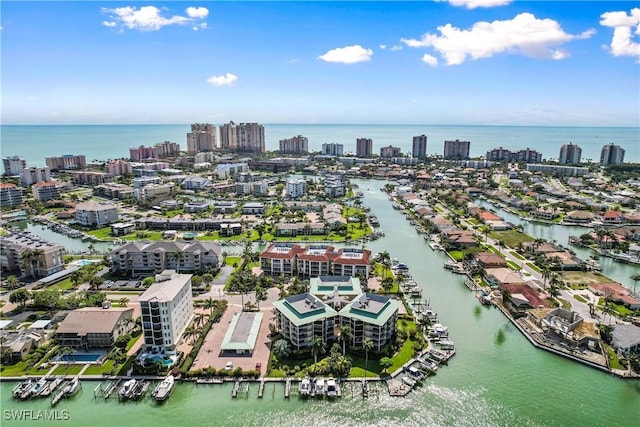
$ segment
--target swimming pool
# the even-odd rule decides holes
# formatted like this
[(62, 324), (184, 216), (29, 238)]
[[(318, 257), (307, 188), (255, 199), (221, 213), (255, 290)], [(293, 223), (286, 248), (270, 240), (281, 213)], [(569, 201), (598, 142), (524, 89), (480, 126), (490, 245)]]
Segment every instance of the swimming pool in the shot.
[(174, 360), (175, 356), (169, 356), (169, 357), (165, 359), (166, 358), (162, 355), (154, 354), (144, 354), (140, 356), (140, 360), (143, 361), (146, 359), (151, 359), (152, 363), (156, 363), (159, 361), (164, 365), (168, 367), (174, 364), (176, 360)]
[(83, 259), (76, 262), (76, 265), (80, 266), (84, 266), (94, 264), (100, 261), (94, 260)]
[(69, 363), (98, 363), (105, 353), (75, 353), (73, 354), (62, 354), (58, 356), (55, 360), (56, 362)]

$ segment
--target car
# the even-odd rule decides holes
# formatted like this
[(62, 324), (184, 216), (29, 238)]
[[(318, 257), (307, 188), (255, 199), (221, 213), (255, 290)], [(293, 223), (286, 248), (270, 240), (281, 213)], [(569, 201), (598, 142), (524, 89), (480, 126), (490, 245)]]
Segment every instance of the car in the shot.
[(255, 366), (255, 370), (258, 371), (262, 370), (261, 369), (261, 362), (257, 362)]
[(228, 372), (229, 371), (233, 369), (233, 362), (229, 361), (226, 364), (225, 368)]

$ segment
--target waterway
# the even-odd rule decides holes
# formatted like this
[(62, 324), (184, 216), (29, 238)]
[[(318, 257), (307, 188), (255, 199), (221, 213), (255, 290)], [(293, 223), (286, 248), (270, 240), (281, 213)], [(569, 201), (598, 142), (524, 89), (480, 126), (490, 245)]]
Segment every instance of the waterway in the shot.
[[(569, 236), (579, 236), (593, 230), (591, 228), (576, 226), (557, 225), (525, 221), (518, 216), (493, 205), (483, 200), (478, 200), (475, 202), (486, 208), (493, 210), (506, 221), (516, 225), (522, 225), (524, 232), (536, 238), (542, 238), (550, 242), (554, 241), (574, 251), (578, 257), (585, 260), (595, 253), (588, 249), (579, 247), (569, 244)], [(602, 267), (602, 274), (616, 281), (630, 289), (633, 289), (633, 282), (630, 277), (640, 273), (640, 266), (635, 264), (615, 262), (612, 258), (604, 257), (599, 257), (598, 262)]]
[[(624, 380), (534, 348), (498, 310), (480, 305), (463, 284), (463, 279), (444, 269), (445, 255), (433, 251), (399, 211), (393, 210), (386, 194), (378, 190), (385, 182), (356, 180), (365, 197), (363, 201), (379, 219), (387, 236), (366, 245), (374, 252), (388, 251), (392, 256), (407, 264), (442, 322), (447, 325), (457, 348), (457, 355), (422, 387), (403, 398), (392, 398), (383, 390), (364, 401), (356, 390), (347, 389), (343, 397), (332, 402), (283, 399), (283, 385), (268, 385), (264, 400), (257, 399), (257, 385), (253, 386), (247, 398), (231, 399), (231, 385), (196, 386), (191, 384), (178, 384), (169, 400), (163, 405), (157, 405), (150, 398), (138, 403), (118, 403), (117, 399), (95, 401), (91, 391), (96, 383), (86, 382), (82, 393), (72, 400), (60, 402), (55, 409), (69, 411), (69, 420), (63, 423), (72, 426), (108, 426), (119, 425), (142, 426), (188, 425), (199, 426), (391, 426), (629, 426), (637, 417), (640, 406), (640, 381)], [(0, 388), (1, 409), (49, 409), (49, 401), (43, 400), (22, 402), (13, 400), (10, 394), (11, 383), (1, 383)], [(11, 421), (3, 418), (2, 426), (44, 425), (40, 422)]]

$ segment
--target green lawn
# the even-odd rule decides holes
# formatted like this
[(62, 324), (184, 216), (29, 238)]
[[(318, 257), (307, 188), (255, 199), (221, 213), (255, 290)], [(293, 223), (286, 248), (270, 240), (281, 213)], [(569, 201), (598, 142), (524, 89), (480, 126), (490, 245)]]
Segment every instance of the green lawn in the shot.
[(8, 365), (2, 364), (0, 370), (0, 376), (6, 377), (28, 375), (43, 375), (48, 372), (49, 368), (43, 369), (34, 369), (36, 368), (27, 369), (26, 364), (23, 360), (13, 365)]
[(83, 364), (61, 364), (53, 371), (53, 375), (77, 375), (81, 371), (84, 366)]
[(512, 250), (511, 255), (520, 260), (525, 260), (525, 257), (524, 257), (515, 251), (513, 251)]
[(118, 371), (116, 366), (116, 371), (114, 371), (114, 360), (108, 360), (102, 365), (92, 365), (86, 369), (83, 375), (96, 375), (109, 374), (113, 371), (114, 372)]
[(458, 262), (463, 260), (463, 256), (464, 256), (463, 252), (458, 250), (448, 251), (449, 256), (454, 260)]
[(63, 280), (52, 285), (47, 288), (52, 289), (57, 289), (62, 290), (64, 291), (73, 289), (74, 285), (70, 278), (67, 278)]
[(113, 240), (114, 238), (111, 234), (111, 227), (105, 227), (100, 229), (87, 231), (87, 234), (94, 236), (101, 240)]
[(541, 272), (541, 270), (536, 264), (532, 262), (528, 262), (525, 264), (533, 270), (539, 273)]
[(610, 283), (615, 281), (599, 273), (594, 272), (570, 271), (566, 271), (562, 273), (562, 279), (569, 287), (575, 284), (580, 285), (584, 285), (602, 283)]
[(587, 300), (581, 296), (579, 295), (573, 295), (573, 298), (580, 302), (585, 303), (587, 302)]
[(608, 345), (603, 343), (603, 345), (606, 349), (610, 364), (610, 367), (614, 369), (621, 369), (623, 368), (618, 359), (617, 353), (614, 351), (612, 347)]
[(530, 236), (525, 233), (514, 230), (507, 230), (503, 231), (493, 231), (489, 233), (490, 237), (497, 241), (503, 241), (505, 245), (512, 248), (516, 248), (521, 243), (531, 242), (535, 240), (534, 238)]
[(506, 262), (509, 268), (513, 270), (518, 271), (521, 269), (521, 266), (518, 264), (510, 260), (506, 260)]

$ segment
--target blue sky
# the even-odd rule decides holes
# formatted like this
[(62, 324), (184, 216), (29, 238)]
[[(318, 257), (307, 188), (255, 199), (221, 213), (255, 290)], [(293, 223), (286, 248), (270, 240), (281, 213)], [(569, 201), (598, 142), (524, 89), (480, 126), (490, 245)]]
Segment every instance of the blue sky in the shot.
[(53, 2), (1, 1), (2, 124), (189, 123), (193, 122), (336, 123), (640, 126), (640, 9), (637, 2), (588, 1), (578, 2), (486, 0), (454, 0), (434, 2), (214, 2), (127, 1)]

